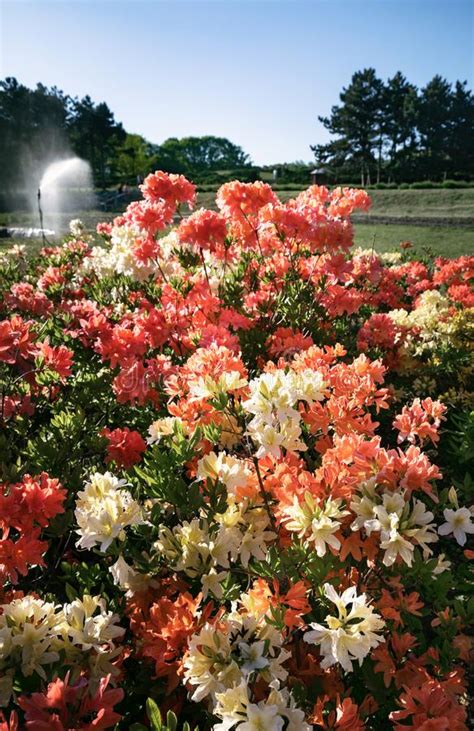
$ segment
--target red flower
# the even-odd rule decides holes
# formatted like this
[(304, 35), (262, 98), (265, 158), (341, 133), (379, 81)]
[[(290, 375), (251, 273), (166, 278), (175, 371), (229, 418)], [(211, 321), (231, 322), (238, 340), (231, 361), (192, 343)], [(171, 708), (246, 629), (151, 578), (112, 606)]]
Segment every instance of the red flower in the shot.
[(39, 529), (34, 529), (28, 536), (22, 535), (15, 541), (5, 537), (0, 540), (0, 583), (3, 584), (6, 580), (10, 580), (14, 584), (18, 582), (19, 575), (25, 576), (28, 572), (28, 566), (46, 566), (42, 557), (48, 548), (48, 542), (39, 540)]
[(9, 720), (7, 720), (2, 712), (0, 712), (0, 731), (19, 731), (18, 721), (18, 717), (16, 712), (12, 710)]
[(6, 489), (0, 487), (0, 527), (6, 530), (10, 527), (26, 532), (32, 529), (35, 524), (45, 528), (51, 519), (60, 513), (64, 512), (63, 504), (67, 493), (57, 479), (52, 478), (44, 471), (38, 476), (33, 477), (27, 474), (23, 478), (22, 482), (11, 485)]
[(115, 461), (117, 465), (126, 469), (140, 461), (142, 454), (146, 448), (146, 443), (138, 432), (125, 427), (124, 429), (118, 428), (111, 430), (105, 427), (101, 432), (101, 436), (104, 436), (108, 441), (106, 462)]
[(173, 207), (186, 202), (190, 208), (193, 206), (196, 195), (196, 187), (182, 175), (170, 174), (160, 171), (156, 171), (145, 178), (144, 182), (140, 187), (146, 200), (154, 202), (163, 202)]
[(88, 680), (82, 676), (75, 685), (69, 685), (69, 673), (67, 673), (64, 681), (58, 678), (48, 685), (46, 693), (34, 693), (29, 697), (21, 695), (17, 702), (25, 713), (26, 724), (25, 728), (31, 731), (69, 731), (73, 729), (80, 731), (98, 731), (112, 727), (120, 721), (121, 715), (113, 711), (113, 706), (123, 699), (125, 692), (121, 689), (106, 689), (110, 679), (110, 675), (101, 679), (97, 692), (93, 695), (89, 694)]
[[(402, 710), (392, 712), (389, 717), (394, 722), (394, 729), (401, 731), (417, 730), (430, 731), (466, 731), (466, 710), (457, 700), (456, 696), (446, 687), (441, 683), (435, 680), (429, 680), (418, 688), (410, 688), (405, 686), (405, 691), (401, 696), (398, 702)], [(398, 722), (403, 720), (410, 720), (410, 726)]]
[(54, 371), (64, 380), (71, 374), (73, 352), (64, 346), (51, 347), (47, 342), (39, 343), (37, 354), (42, 360), (45, 366)]
[(223, 216), (217, 212), (201, 209), (182, 221), (178, 229), (178, 235), (181, 243), (187, 243), (198, 247), (202, 249), (207, 249), (214, 253), (220, 258), (225, 258), (225, 251), (223, 245), (227, 235), (226, 222)]
[(34, 353), (33, 343), (34, 337), (29, 328), (32, 323), (23, 321), (20, 316), (14, 316), (9, 320), (0, 321), (0, 362), (13, 364), (20, 358), (28, 358)]

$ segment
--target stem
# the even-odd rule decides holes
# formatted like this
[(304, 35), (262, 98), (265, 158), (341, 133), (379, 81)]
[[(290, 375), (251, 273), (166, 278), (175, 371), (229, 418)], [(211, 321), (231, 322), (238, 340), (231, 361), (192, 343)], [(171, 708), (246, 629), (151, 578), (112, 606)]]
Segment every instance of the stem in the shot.
[(260, 492), (264, 502), (266, 510), (268, 514), (270, 522), (275, 533), (278, 535), (278, 533), (274, 515), (273, 514), (271, 509), (271, 505), (268, 492), (265, 489), (261, 475), (257, 458), (254, 456), (252, 457), (256, 472), (258, 481), (259, 482)]

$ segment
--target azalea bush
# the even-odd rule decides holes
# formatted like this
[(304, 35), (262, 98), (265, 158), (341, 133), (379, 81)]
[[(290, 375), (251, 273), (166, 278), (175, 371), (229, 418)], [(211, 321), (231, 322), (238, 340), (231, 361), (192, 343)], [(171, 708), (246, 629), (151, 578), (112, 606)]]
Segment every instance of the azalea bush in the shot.
[(92, 236), (75, 220), (62, 246), (46, 247), (33, 259), (17, 247), (1, 255), (0, 366), (0, 704), (0, 729), (166, 729), (232, 731), (307, 731), (311, 729), (460, 731), (469, 727), (467, 668), (472, 659), (474, 607), (468, 540), (473, 532), (474, 411), (472, 391), (473, 289), (474, 257), (416, 260), (408, 247), (387, 256), (353, 248), (351, 212), (371, 206), (365, 191), (313, 186), (284, 205), (268, 184), (231, 182), (217, 191), (217, 210), (194, 210), (195, 188), (185, 177), (156, 172), (144, 180), (142, 198)]

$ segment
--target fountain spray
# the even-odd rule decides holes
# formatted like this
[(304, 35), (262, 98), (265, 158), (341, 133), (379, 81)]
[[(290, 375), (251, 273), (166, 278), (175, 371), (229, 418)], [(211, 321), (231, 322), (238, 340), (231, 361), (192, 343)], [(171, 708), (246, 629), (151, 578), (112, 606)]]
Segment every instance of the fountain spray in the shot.
[(44, 230), (43, 219), (43, 214), (41, 204), (41, 191), (40, 187), (38, 187), (37, 196), (38, 207), (40, 223), (41, 234), (42, 236), (43, 245), (44, 247), (47, 241)]

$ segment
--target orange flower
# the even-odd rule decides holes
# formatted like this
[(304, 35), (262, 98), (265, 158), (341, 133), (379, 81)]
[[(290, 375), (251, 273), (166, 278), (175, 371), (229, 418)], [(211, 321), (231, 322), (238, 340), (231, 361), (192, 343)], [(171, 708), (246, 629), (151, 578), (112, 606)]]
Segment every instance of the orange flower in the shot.
[[(392, 712), (389, 716), (390, 720), (394, 721), (394, 728), (400, 731), (406, 731), (413, 729), (428, 731), (467, 731), (466, 721), (467, 717), (466, 710), (458, 701), (454, 694), (450, 693), (437, 680), (429, 680), (418, 688), (410, 688), (405, 686), (405, 691), (401, 696), (398, 702), (402, 710)], [(406, 725), (398, 722), (410, 719), (411, 725)]]
[(365, 725), (359, 716), (359, 707), (353, 702), (351, 698), (345, 698), (341, 701), (338, 694), (335, 707), (327, 712), (328, 696), (319, 698), (309, 719), (309, 721), (318, 727), (327, 730), (334, 729), (338, 731), (364, 731)]
[(160, 598), (149, 609), (148, 617), (142, 625), (135, 625), (135, 629), (142, 642), (142, 652), (143, 656), (152, 658), (155, 662), (155, 672), (158, 677), (167, 677), (168, 691), (173, 690), (178, 684), (182, 661), (189, 637), (196, 631), (199, 623), (205, 620), (212, 608), (209, 604), (208, 610), (199, 617), (198, 608), (201, 601), (201, 595), (194, 599), (188, 592), (183, 592), (174, 601), (167, 597)]

